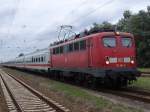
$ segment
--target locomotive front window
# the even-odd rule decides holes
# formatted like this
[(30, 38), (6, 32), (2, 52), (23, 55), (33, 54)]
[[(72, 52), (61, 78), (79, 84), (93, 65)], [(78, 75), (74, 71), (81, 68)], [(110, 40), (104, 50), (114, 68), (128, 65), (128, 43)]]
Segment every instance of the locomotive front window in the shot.
[(110, 47), (108, 48), (116, 47), (116, 38), (114, 37), (104, 37), (103, 39), (103, 43), (105, 47)]
[(132, 45), (132, 39), (129, 37), (123, 37), (122, 40), (122, 46), (125, 47), (131, 47)]

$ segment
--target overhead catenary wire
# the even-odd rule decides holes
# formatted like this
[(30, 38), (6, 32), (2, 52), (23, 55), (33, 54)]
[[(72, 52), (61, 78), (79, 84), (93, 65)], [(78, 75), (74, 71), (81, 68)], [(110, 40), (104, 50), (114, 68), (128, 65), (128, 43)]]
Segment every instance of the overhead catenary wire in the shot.
[(82, 4), (80, 4), (76, 7), (70, 11), (69, 12), (65, 17), (64, 19), (65, 21), (68, 17), (69, 16), (72, 14), (74, 14), (72, 13), (78, 10), (83, 6), (86, 5), (87, 1), (88, 1), (90, 0), (85, 0), (80, 3)]
[[(71, 10), (71, 11), (69, 11), (69, 13), (64, 18), (63, 20), (66, 20), (68, 18), (68, 16), (72, 15), (75, 11), (79, 10), (83, 6), (87, 4), (87, 1), (89, 1), (89, 0), (84, 0), (78, 6)], [(65, 39), (65, 35), (66, 33), (64, 32), (65, 29), (61, 27), (61, 26), (63, 26), (63, 25), (60, 26), (60, 30), (58, 31), (58, 40), (60, 41), (61, 39), (60, 39), (60, 35), (61, 35), (63, 29), (64, 37), (63, 37), (63, 41)], [(68, 31), (70, 34), (71, 30)], [(65, 25), (64, 25), (65, 26)], [(69, 25), (68, 26), (69, 26)], [(72, 29), (72, 28), (71, 28)], [(69, 35), (69, 34), (68, 35)]]
[[(8, 28), (8, 32), (7, 37), (9, 38), (13, 36), (11, 32), (12, 32), (12, 27), (14, 26), (16, 17), (20, 8), (19, 9), (21, 0), (16, 0), (15, 7), (13, 10), (14, 10), (14, 13), (12, 17), (11, 22), (9, 26), (11, 27)], [(22, 46), (18, 47), (7, 47), (9, 48), (18, 49), (18, 51), (21, 47)], [(22, 28), (26, 28), (28, 26), (24, 25), (23, 24)], [(23, 43), (25, 44), (26, 42), (25, 38), (24, 40), (23, 38)], [(14, 41), (17, 46), (19, 46), (16, 44), (19, 44), (15, 41)], [(25, 49), (27, 48), (23, 48), (21, 49)], [(20, 51), (21, 51), (21, 50), (20, 49)], [(24, 46), (25, 46), (25, 45), (24, 45)]]
[[(70, 25), (71, 25), (77, 21), (78, 21), (84, 18), (84, 19), (91, 14), (98, 10), (99, 10), (108, 5), (115, 1), (116, 0), (109, 0), (105, 2), (101, 5), (97, 7), (91, 11), (84, 15), (83, 15), (80, 17), (71, 22)], [(81, 7), (85, 1), (83, 2), (82, 3), (80, 6)], [(72, 10), (69, 14), (73, 11), (76, 10), (75, 8), (74, 10)], [(59, 34), (60, 36), (60, 31)]]
[[(18, 13), (21, 0), (16, 0), (15, 7), (13, 10), (14, 10), (14, 14), (13, 14), (10, 25), (9, 24), (10, 28), (9, 26), (8, 31), (7, 37), (9, 38), (13, 37), (12, 33), (12, 29), (14, 25), (17, 14)], [(11, 48), (15, 49), (18, 49), (18, 47), (6, 47), (10, 49), (10, 48), (13, 49)], [(18, 44), (16, 43), (18, 42), (12, 41), (15, 42), (16, 46)]]
[(116, 0), (111, 0), (107, 1), (101, 5), (97, 7), (91, 11), (86, 14), (79, 17), (70, 23), (72, 24), (82, 19), (84, 19), (90, 15), (98, 10), (99, 10), (108, 5), (115, 1)]
[(8, 29), (8, 35), (7, 35), (9, 39), (11, 32), (11, 28), (13, 27), (16, 16), (19, 9), (20, 0), (16, 0), (16, 7), (15, 7), (13, 16), (11, 20), (12, 20), (10, 24), (10, 27)]

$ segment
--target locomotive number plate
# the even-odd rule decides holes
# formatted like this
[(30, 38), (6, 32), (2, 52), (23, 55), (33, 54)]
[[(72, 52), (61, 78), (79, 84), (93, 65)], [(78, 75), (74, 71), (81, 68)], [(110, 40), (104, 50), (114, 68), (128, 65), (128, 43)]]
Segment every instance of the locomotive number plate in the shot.
[(118, 62), (123, 62), (124, 60), (124, 58), (118, 58)]

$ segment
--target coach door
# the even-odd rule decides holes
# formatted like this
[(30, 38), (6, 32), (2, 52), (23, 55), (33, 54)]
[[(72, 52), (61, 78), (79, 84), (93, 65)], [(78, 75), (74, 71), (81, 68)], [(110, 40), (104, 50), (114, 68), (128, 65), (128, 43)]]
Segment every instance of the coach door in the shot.
[(88, 67), (92, 67), (92, 58), (93, 60), (92, 51), (92, 45), (93, 47), (92, 43), (92, 39), (88, 39), (87, 43), (88, 55)]

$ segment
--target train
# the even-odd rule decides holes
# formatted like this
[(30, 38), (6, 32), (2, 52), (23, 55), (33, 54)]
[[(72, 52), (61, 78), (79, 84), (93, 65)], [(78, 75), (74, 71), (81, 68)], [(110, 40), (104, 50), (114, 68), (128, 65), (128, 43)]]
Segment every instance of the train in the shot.
[(47, 72), (51, 77), (55, 77), (59, 79), (63, 79), (65, 78), (78, 83), (90, 85), (105, 85), (111, 87), (126, 87), (137, 79), (141, 74), (137, 69), (136, 64), (137, 66), (136, 55), (136, 49), (134, 36), (130, 33), (123, 32), (109, 31), (104, 31), (91, 34), (82, 36), (82, 37), (78, 35), (73, 38), (53, 43), (48, 47), (44, 49), (37, 50), (31, 53), (20, 56), (14, 59), (7, 62), (3, 63), (3, 66), (11, 67), (28, 70), (34, 71)]

